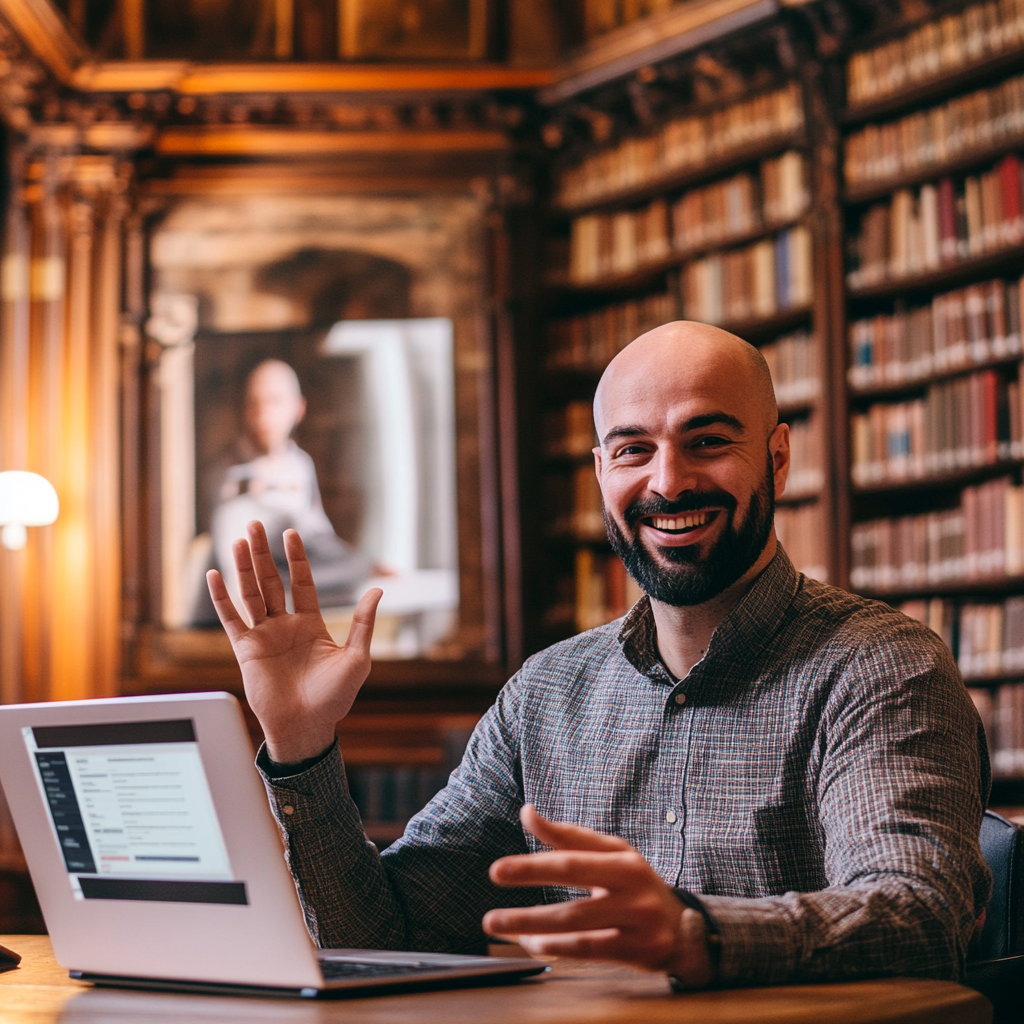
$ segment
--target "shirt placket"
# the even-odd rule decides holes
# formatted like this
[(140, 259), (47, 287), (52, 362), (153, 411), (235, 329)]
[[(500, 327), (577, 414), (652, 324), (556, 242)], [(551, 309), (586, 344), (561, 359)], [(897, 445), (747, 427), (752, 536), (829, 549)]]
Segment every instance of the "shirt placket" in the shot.
[(657, 862), (651, 865), (668, 884), (676, 884), (682, 862), (686, 811), (685, 793), (688, 753), (691, 741), (692, 715), (687, 713), (688, 700), (685, 683), (672, 679), (663, 669), (657, 668), (650, 673), (651, 680), (660, 684), (658, 698), (661, 703), (661, 738), (651, 792), (658, 805), (652, 808), (656, 835)]

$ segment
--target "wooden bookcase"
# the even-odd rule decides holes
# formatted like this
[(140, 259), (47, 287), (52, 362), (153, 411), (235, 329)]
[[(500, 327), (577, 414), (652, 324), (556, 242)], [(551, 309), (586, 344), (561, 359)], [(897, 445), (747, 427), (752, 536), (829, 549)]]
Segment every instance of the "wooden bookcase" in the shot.
[[(591, 137), (563, 143), (553, 162), (551, 196), (543, 229), (547, 242), (544, 323), (533, 401), (546, 445), (538, 445), (538, 505), (545, 528), (538, 545), (532, 649), (622, 614), (628, 595), (605, 539), (593, 469), (586, 405), (609, 358), (648, 325), (673, 316), (713, 321), (762, 347), (803, 328), (813, 340), (819, 390), (779, 409), (795, 429), (817, 417), (820, 482), (780, 501), (780, 520), (801, 507), (819, 516), (812, 531), (823, 554), (818, 575), (928, 620), (957, 654), (986, 723), (997, 769), (993, 803), (1024, 805), (1024, 616), (1024, 601), (1024, 512), (1024, 409), (1021, 384), (1024, 253), (1020, 168), (1012, 158), (1024, 152), (1024, 63), (1024, 3), (1005, 0), (998, 5), (937, 4), (926, 21), (907, 17), (870, 27), (875, 15), (859, 7), (852, 32), (831, 52), (805, 38), (796, 62), (766, 70), (734, 59), (747, 72), (744, 86), (719, 102), (664, 102), (673, 82), (672, 67), (653, 67), (619, 90), (573, 99), (577, 110), (587, 103)], [(802, 155), (809, 194), (808, 208), (787, 223), (807, 225), (813, 254), (813, 288), (806, 305), (741, 318), (692, 309), (680, 284), (696, 262), (764, 240), (786, 225), (760, 223), (688, 247), (672, 238), (637, 265), (576, 258), (572, 221), (596, 215), (614, 218), (663, 202), (669, 225), (678, 200), (745, 171), (756, 175), (763, 162), (789, 150)], [(987, 549), (944, 575), (922, 565), (871, 579), (864, 574), (865, 545), (876, 522), (954, 511), (966, 489), (973, 531), (980, 533), (979, 507), (986, 511)], [(651, 141), (681, 117), (711, 121), (723, 110), (782, 87), (799, 89), (803, 123), (711, 155), (700, 165), (667, 168)], [(882, 252), (882, 272), (858, 274), (856, 245), (865, 215), (898, 197), (905, 240), (934, 241), (939, 253)], [(896, 406), (895, 423), (910, 416), (902, 443), (892, 430), (896, 471), (864, 474), (862, 416), (873, 406)], [(941, 214), (938, 183), (952, 182), (954, 223), (981, 216), (982, 241), (941, 253), (942, 234), (920, 224), (923, 186), (930, 216)], [(917, 344), (872, 378), (854, 369), (853, 331), (863, 344), (863, 320)], [(958, 304), (970, 299), (975, 334), (940, 357), (933, 337), (927, 360), (921, 352), (923, 313), (937, 298), (949, 338)], [(565, 181), (586, 181), (578, 168), (602, 154), (610, 177), (621, 170), (631, 145), (634, 161), (647, 161), (651, 170), (566, 202)], [(885, 60), (903, 62), (887, 88), (863, 88), (867, 52), (884, 46), (873, 72), (882, 75)], [(954, 144), (936, 142), (938, 115), (922, 116), (939, 107), (960, 133)], [(994, 195), (1007, 211), (1007, 224), (983, 236)], [(655, 117), (642, 104), (644, 79), (661, 91)], [(749, 47), (754, 29), (723, 44), (719, 56)], [(1017, 199), (991, 190), (1016, 175)], [(844, 89), (852, 61), (862, 89)], [(592, 241), (610, 229), (592, 225), (580, 234)], [(927, 55), (936, 38), (946, 48), (940, 60)], [(559, 126), (571, 122), (569, 106), (552, 117)], [(979, 337), (979, 314), (992, 329)], [(924, 436), (931, 436), (931, 450), (919, 451)], [(1005, 326), (995, 330), (1000, 303)], [(882, 127), (906, 119), (901, 130)]]
[[(814, 79), (774, 67), (758, 69), (757, 86), (723, 101), (671, 105), (654, 124), (619, 123), (617, 136), (603, 143), (570, 147), (556, 159), (546, 225), (546, 339), (536, 400), (544, 437), (541, 454), (544, 584), (536, 629), (537, 647), (617, 617), (632, 603), (631, 586), (606, 541), (591, 450), (594, 443), (589, 405), (601, 373), (614, 354), (640, 332), (668, 320), (684, 318), (715, 322), (763, 348), (777, 378), (781, 417), (792, 426), (799, 450), (790, 492), (779, 501), (779, 517), (802, 566), (815, 576), (837, 580), (841, 565), (832, 524), (835, 492), (832, 466), (824, 454), (835, 446), (827, 400), (830, 371), (830, 261), (817, 258), (819, 223), (836, 217), (834, 188), (820, 187), (821, 118), (815, 115)], [(632, 212), (639, 241), (636, 261), (623, 257), (621, 237)], [(632, 181), (601, 186), (600, 163)], [(703, 301), (708, 282), (723, 295), (711, 311)], [(778, 195), (776, 183), (782, 163), (788, 163), (787, 192)], [(781, 266), (787, 241), (794, 256), (788, 278)], [(688, 160), (676, 159), (680, 135), (689, 141)], [(766, 296), (764, 262), (767, 257), (774, 295)], [(607, 251), (587, 252), (595, 234)], [(703, 130), (704, 153), (692, 137)], [(801, 252), (795, 236), (811, 243)]]
[[(1024, 151), (1024, 94), (1018, 95), (1024, 47), (1024, 6), (1006, 1), (999, 5), (941, 6), (928, 21), (872, 35), (855, 44), (844, 66), (848, 100), (839, 111), (846, 178), (842, 195), (848, 258), (843, 315), (833, 338), (836, 356), (851, 372), (837, 377), (834, 401), (849, 419), (852, 436), (849, 490), (851, 588), (887, 601), (930, 624), (951, 644), (985, 721), (996, 771), (993, 804), (1024, 804), (1024, 661), (1017, 658), (1015, 606), (1024, 593), (1017, 502), (1021, 484), (1019, 283), (1024, 270), (1024, 222), (1020, 221), (1022, 180), (1017, 155)], [(970, 208), (972, 183), (1001, 165), (1013, 170), (1002, 191), (987, 194), (981, 221), (997, 228), (963, 245), (937, 243), (928, 219), (943, 214), (943, 191), (964, 194), (951, 209), (960, 234), (978, 218)], [(889, 216), (888, 267), (868, 276), (854, 249), (860, 228), (885, 203), (899, 214)], [(889, 371), (872, 374), (865, 366), (873, 339), (893, 340)], [(1000, 294), (1013, 308), (1010, 322), (1000, 321)], [(873, 462), (864, 462), (867, 440), (878, 444)], [(900, 245), (904, 236), (916, 247), (908, 260)], [(932, 353), (924, 353), (919, 341), (931, 332)], [(939, 345), (943, 340), (960, 346), (954, 353)], [(873, 424), (858, 418), (876, 408)]]

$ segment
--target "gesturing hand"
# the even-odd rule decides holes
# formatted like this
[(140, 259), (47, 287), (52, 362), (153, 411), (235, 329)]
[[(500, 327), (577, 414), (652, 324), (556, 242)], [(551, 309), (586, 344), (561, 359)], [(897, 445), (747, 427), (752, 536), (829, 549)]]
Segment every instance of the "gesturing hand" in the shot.
[(285, 605), (285, 591), (261, 523), (254, 521), (247, 524), (248, 540), (235, 541), (233, 549), (242, 602), (253, 624), (249, 628), (233, 605), (219, 571), (212, 570), (206, 575), (211, 596), (241, 669), (246, 696), (264, 730), (269, 756), (280, 763), (294, 763), (316, 755), (332, 742), (338, 722), (345, 717), (370, 670), (370, 645), (377, 604), (383, 592), (377, 588), (367, 592), (357, 605), (346, 644), (338, 646), (327, 631), (319, 607), (311, 569), (298, 533), (290, 529), (283, 534), (295, 611), (289, 615)]
[(698, 988), (713, 981), (713, 968), (707, 945), (703, 918), (696, 910), (684, 909), (677, 898), (639, 853), (624, 840), (581, 827), (551, 822), (539, 815), (531, 804), (521, 810), (523, 826), (554, 851), (505, 857), (495, 861), (490, 870), (491, 880), (502, 886), (531, 886), (554, 885), (590, 889), (590, 898), (535, 907), (494, 910), (484, 915), (483, 928), (489, 934), (516, 940), (537, 957), (563, 956), (617, 961), (650, 970), (667, 972)]

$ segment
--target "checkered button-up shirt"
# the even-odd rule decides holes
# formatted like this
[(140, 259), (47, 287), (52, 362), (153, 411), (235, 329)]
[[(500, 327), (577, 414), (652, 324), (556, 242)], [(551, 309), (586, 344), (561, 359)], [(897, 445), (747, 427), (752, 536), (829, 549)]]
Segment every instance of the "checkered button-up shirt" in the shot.
[(481, 721), (446, 789), (410, 822), (403, 837), (380, 855), (364, 838), (337, 749), (309, 770), (286, 778), (264, 777), (312, 934), (324, 946), (470, 951), (484, 943), (480, 920), (487, 909), (572, 898), (572, 890), (499, 890), (486, 871), (496, 857), (538, 849), (517, 818), (522, 803), (533, 802), (543, 816), (621, 836), (638, 849), (667, 884), (697, 893), (721, 929), (720, 981), (728, 985), (894, 974), (958, 978), (975, 923), (989, 896), (990, 880), (977, 841), (990, 778), (981, 725), (947, 648), (934, 633), (892, 609), (799, 576), (782, 549), (715, 633), (702, 660), (680, 681), (669, 675), (658, 655), (653, 614), (645, 598), (622, 620), (562, 642), (528, 659)]

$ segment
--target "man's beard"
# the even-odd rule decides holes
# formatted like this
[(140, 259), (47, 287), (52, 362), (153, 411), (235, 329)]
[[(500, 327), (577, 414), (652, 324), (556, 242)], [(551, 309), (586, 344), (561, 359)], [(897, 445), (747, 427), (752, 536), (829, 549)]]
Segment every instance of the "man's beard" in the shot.
[[(716, 490), (689, 493), (675, 501), (660, 499), (636, 500), (624, 512), (625, 523), (633, 535), (630, 541), (605, 509), (604, 520), (611, 545), (631, 576), (651, 598), (672, 606), (691, 606), (703, 603), (720, 594), (736, 582), (755, 564), (768, 543), (774, 519), (774, 468), (770, 452), (765, 477), (752, 495), (746, 517), (738, 527), (735, 522), (737, 500), (727, 492)], [(648, 516), (673, 516), (710, 507), (721, 506), (726, 519), (725, 530), (705, 558), (701, 558), (699, 545), (660, 546), (657, 551), (671, 566), (658, 565), (639, 538), (638, 522)]]

